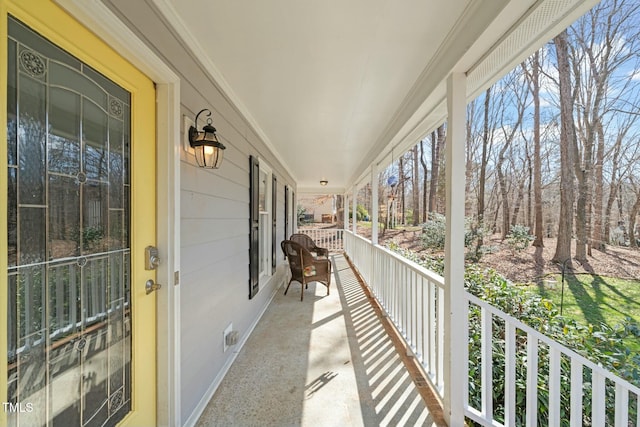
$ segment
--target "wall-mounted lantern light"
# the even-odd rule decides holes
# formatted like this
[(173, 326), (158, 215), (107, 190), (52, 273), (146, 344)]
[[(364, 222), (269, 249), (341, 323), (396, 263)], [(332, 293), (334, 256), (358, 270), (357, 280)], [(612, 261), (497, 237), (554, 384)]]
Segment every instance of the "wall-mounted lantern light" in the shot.
[(320, 185), (322, 186), (326, 186), (328, 183), (329, 182), (325, 179), (321, 179), (323, 180), (320, 180)]
[[(223, 144), (219, 142), (216, 133), (216, 129), (212, 126), (211, 111), (207, 109), (203, 109), (195, 116), (195, 124), (189, 128), (189, 141), (191, 146), (195, 151), (196, 161), (199, 167), (205, 168), (218, 169), (223, 159), (223, 152), (226, 148)], [(197, 124), (199, 115), (206, 111), (207, 113), (207, 123), (202, 130), (198, 130)]]

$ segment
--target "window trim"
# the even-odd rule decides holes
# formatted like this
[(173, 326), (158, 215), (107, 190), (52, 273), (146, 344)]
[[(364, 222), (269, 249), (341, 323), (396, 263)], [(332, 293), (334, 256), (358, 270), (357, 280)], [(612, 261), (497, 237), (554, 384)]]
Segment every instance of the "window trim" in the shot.
[[(270, 165), (258, 157), (250, 156), (250, 183), (249, 190), (250, 194), (249, 237), (249, 300), (259, 293), (260, 287), (270, 280), (275, 273), (277, 264), (276, 249), (277, 221), (277, 180)], [(263, 175), (265, 180), (264, 193), (264, 210), (260, 211), (260, 186)]]

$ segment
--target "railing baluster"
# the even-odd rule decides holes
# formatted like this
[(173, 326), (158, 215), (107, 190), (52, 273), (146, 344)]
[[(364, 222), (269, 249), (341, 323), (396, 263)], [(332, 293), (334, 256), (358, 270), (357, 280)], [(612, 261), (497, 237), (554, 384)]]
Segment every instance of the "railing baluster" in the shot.
[(571, 365), (571, 408), (570, 419), (571, 427), (580, 427), (584, 424), (582, 419), (583, 413), (582, 409), (583, 403), (583, 364), (572, 358)]
[(417, 301), (418, 306), (417, 311), (419, 314), (417, 321), (417, 334), (419, 341), (419, 346), (417, 346), (418, 351), (420, 355), (420, 360), (421, 364), (425, 365), (425, 356), (426, 352), (425, 343), (425, 332), (424, 328), (427, 323), (425, 316), (426, 311), (425, 308), (425, 294), (426, 288), (428, 285), (424, 282), (428, 282), (424, 277), (420, 277), (419, 280), (418, 290)]
[(537, 427), (537, 400), (538, 372), (538, 339), (528, 332), (527, 337), (527, 383), (526, 426), (529, 427)]
[(401, 323), (401, 329), (405, 338), (408, 338), (408, 329), (407, 331), (408, 317), (407, 303), (408, 297), (408, 288), (409, 286), (407, 282), (407, 270), (401, 263), (397, 263), (400, 273), (400, 278), (399, 282), (401, 289), (401, 300), (399, 306), (399, 318)]
[(426, 362), (429, 374), (435, 376), (436, 372), (435, 365), (435, 338), (436, 330), (433, 319), (434, 313), (432, 302), (434, 299), (434, 294), (431, 282), (429, 280), (426, 291), (426, 299), (424, 303), (426, 310), (426, 345), (427, 349), (424, 357)]
[(56, 329), (62, 330), (66, 326), (64, 316), (64, 272), (65, 268), (68, 272), (68, 266), (65, 265), (61, 266), (55, 267), (55, 274), (53, 274), (55, 283), (56, 325)]
[[(482, 344), (480, 360), (469, 361), (469, 354), (463, 355), (467, 363), (481, 363), (482, 368), (480, 385), (482, 408), (469, 407), (469, 386), (464, 396), (465, 415), (482, 425), (493, 426), (498, 425), (513, 426), (518, 419), (516, 403), (519, 398), (516, 383), (520, 368), (517, 350), (520, 340), (526, 340), (526, 403), (525, 426), (536, 426), (538, 422), (538, 393), (540, 349), (543, 345), (545, 358), (548, 348), (549, 358), (548, 405), (549, 425), (560, 425), (563, 411), (569, 410), (562, 407), (562, 364), (567, 359), (570, 364), (570, 423), (571, 427), (583, 426), (583, 416), (594, 426), (604, 426), (608, 415), (614, 417), (616, 426), (634, 425), (640, 427), (640, 389), (616, 376), (571, 350), (469, 293), (464, 293), (468, 304), (464, 304), (463, 318), (468, 319), (469, 303), (481, 308)], [(405, 336), (407, 343), (415, 349), (428, 376), (442, 397), (445, 359), (444, 336), (444, 279), (384, 248), (345, 230), (343, 244), (348, 255), (364, 275), (368, 275), (374, 295), (396, 326)], [(493, 357), (492, 318), (505, 324), (505, 382), (504, 421), (498, 421), (493, 419)], [(584, 367), (591, 376), (591, 413), (584, 413)], [(606, 407), (607, 391), (611, 383), (615, 384), (615, 408)], [(460, 331), (468, 341), (469, 330)]]
[(70, 322), (72, 326), (72, 332), (76, 334), (77, 328), (77, 288), (76, 271), (75, 266), (72, 266), (73, 273), (70, 278), (69, 291), (69, 316)]
[(24, 336), (20, 336), (17, 338), (25, 338), (25, 344), (26, 348), (30, 348), (31, 344), (32, 314), (32, 307), (33, 303), (32, 292), (31, 286), (32, 287), (32, 268), (26, 268), (22, 270), (24, 279), (25, 298), (24, 307), (25, 313), (24, 320), (25, 318)]
[(481, 312), (481, 379), (482, 415), (487, 419), (493, 419), (493, 392), (492, 369), (492, 317), (490, 313), (482, 307)]
[(516, 418), (516, 365), (517, 361), (516, 354), (516, 328), (512, 323), (507, 321), (506, 324), (505, 349), (505, 425), (510, 426), (515, 426)]
[(628, 427), (629, 425), (628, 415), (629, 397), (629, 392), (620, 384), (616, 382), (615, 393), (615, 427)]
[(640, 394), (637, 394), (636, 397), (636, 412), (637, 414), (636, 427), (640, 427)]
[(597, 371), (592, 370), (592, 426), (604, 426), (606, 421), (606, 384), (605, 377)]
[(561, 384), (560, 380), (561, 370), (561, 354), (559, 350), (555, 348), (549, 348), (549, 378), (548, 382), (549, 386), (549, 426), (560, 426), (561, 418), (560, 408), (561, 398)]
[[(444, 287), (438, 286), (436, 291), (437, 295), (437, 301), (436, 326), (438, 332), (436, 341), (437, 365), (438, 369), (437, 374), (437, 383), (442, 391), (444, 384), (444, 366), (445, 362), (444, 329), (445, 304), (444, 291)], [(464, 312), (462, 316), (465, 316)]]

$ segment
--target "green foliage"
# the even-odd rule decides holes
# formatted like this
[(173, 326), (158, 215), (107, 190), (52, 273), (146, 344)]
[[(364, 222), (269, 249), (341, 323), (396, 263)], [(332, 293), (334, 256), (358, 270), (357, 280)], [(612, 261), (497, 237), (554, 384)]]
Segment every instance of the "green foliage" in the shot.
[[(593, 274), (566, 274), (564, 287), (560, 275), (555, 276), (556, 282), (553, 286), (532, 285), (527, 289), (553, 301), (557, 307), (562, 307), (562, 312), (565, 317), (574, 319), (580, 323), (597, 325), (605, 324), (611, 327), (624, 322), (627, 315), (640, 323), (640, 310), (638, 310), (638, 301), (640, 301), (640, 281), (636, 280), (607, 277)], [(640, 341), (633, 339), (627, 339), (625, 345), (635, 352), (640, 352)]]
[(489, 252), (491, 249), (483, 244), (485, 236), (490, 234), (489, 230), (480, 222), (476, 222), (469, 218), (465, 218), (465, 247), (469, 249), (466, 255), (466, 258), (471, 261), (477, 262), (484, 254)]
[[(369, 214), (367, 210), (363, 205), (359, 204), (356, 207), (356, 220), (358, 221), (362, 221), (369, 218)], [(349, 219), (353, 219), (353, 214), (352, 210), (349, 210)]]
[(101, 227), (86, 227), (83, 231), (83, 241), (84, 245), (89, 247), (104, 238), (104, 229)]
[[(445, 216), (438, 213), (430, 213), (430, 220), (421, 225), (422, 229), (421, 239), (423, 247), (427, 249), (437, 250), (441, 250), (445, 249), (446, 220)], [(485, 236), (488, 235), (488, 230), (480, 224), (474, 222), (468, 218), (465, 221), (465, 232), (464, 236), (465, 242), (465, 247), (470, 249), (467, 253), (467, 258), (476, 261), (480, 259), (483, 254), (488, 252), (492, 249), (482, 244)]]
[[(595, 363), (640, 387), (640, 356), (625, 345), (625, 340), (640, 338), (640, 325), (630, 317), (613, 327), (605, 325), (585, 325), (559, 315), (559, 311), (553, 302), (529, 291), (524, 287), (513, 284), (494, 270), (483, 268), (475, 264), (468, 264), (465, 270), (465, 286), (469, 292), (549, 337), (563, 344)], [(493, 342), (492, 354), (493, 362), (493, 402), (495, 418), (504, 423), (505, 382), (505, 343), (506, 327), (504, 321), (494, 317), (492, 326)], [(471, 304), (469, 312), (469, 401), (474, 407), (481, 408), (481, 390), (476, 385), (480, 384), (481, 368), (481, 315), (479, 307)], [(526, 385), (527, 335), (519, 330), (516, 336), (516, 425), (524, 425), (527, 394)], [(548, 346), (539, 345), (538, 385), (538, 425), (549, 425), (548, 413), (549, 401), (548, 390), (550, 357)], [(561, 412), (567, 415), (570, 410), (570, 384), (571, 368), (569, 358), (561, 357)], [(443, 260), (431, 258), (391, 245), (390, 249), (436, 273), (443, 274)], [(583, 374), (583, 425), (591, 425), (591, 369), (585, 368)], [(607, 383), (606, 404), (607, 409), (615, 407), (615, 396), (611, 384)], [(631, 419), (636, 419), (638, 408), (632, 405), (629, 409)], [(613, 425), (612, 410), (607, 410), (608, 425)], [(562, 416), (562, 426), (568, 426), (568, 416)]]
[(436, 250), (441, 250), (445, 248), (446, 222), (445, 216), (438, 213), (430, 213), (430, 219), (422, 225), (422, 229), (421, 240), (424, 248)]
[(513, 252), (520, 252), (525, 249), (529, 246), (530, 242), (534, 240), (534, 237), (529, 234), (529, 227), (521, 225), (512, 225), (509, 233), (507, 236), (506, 242)]
[(303, 225), (309, 223), (309, 221), (307, 221), (307, 212), (305, 207), (301, 205), (297, 205), (297, 219), (298, 225)]
[(369, 214), (367, 210), (363, 205), (359, 204), (356, 207), (356, 211), (357, 219), (358, 221), (362, 221), (368, 218), (369, 218)]

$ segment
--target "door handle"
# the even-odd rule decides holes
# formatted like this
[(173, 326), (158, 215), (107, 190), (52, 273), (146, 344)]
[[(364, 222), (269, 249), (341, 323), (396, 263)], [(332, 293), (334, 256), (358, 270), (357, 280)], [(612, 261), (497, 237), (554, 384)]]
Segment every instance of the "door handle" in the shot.
[(161, 287), (161, 285), (157, 283), (155, 283), (153, 279), (150, 279), (146, 281), (145, 287), (146, 293), (147, 295), (151, 293), (160, 289)]

